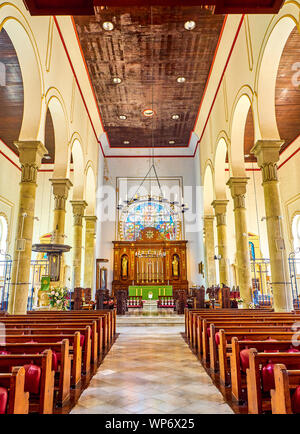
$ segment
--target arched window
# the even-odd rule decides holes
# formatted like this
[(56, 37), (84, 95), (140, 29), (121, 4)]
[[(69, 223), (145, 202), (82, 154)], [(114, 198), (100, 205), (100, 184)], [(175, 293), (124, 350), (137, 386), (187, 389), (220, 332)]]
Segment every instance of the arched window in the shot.
[(294, 242), (294, 249), (296, 262), (296, 266), (297, 274), (300, 274), (300, 214), (294, 217), (292, 225), (292, 230)]
[(134, 203), (124, 212), (120, 215), (120, 238), (126, 241), (133, 241), (139, 238), (141, 230), (150, 227), (157, 229), (166, 240), (175, 240), (180, 238), (181, 234), (181, 218), (177, 212), (168, 204), (153, 201), (143, 200), (139, 200), (138, 202)]
[(0, 217), (0, 260), (5, 260), (5, 257), (7, 249), (7, 245), (8, 229), (7, 221), (6, 221), (5, 217), (1, 216)]

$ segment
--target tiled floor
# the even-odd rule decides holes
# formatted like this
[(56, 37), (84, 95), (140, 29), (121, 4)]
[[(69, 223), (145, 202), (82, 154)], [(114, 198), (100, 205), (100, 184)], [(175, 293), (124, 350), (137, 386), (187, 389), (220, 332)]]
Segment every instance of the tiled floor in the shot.
[(98, 372), (92, 380), (88, 389), (84, 391), (76, 407), (72, 410), (73, 414), (83, 413), (96, 414), (187, 414), (217, 414), (232, 413), (232, 411), (188, 347), (181, 336), (182, 326), (162, 327), (125, 327), (117, 327), (120, 335)]

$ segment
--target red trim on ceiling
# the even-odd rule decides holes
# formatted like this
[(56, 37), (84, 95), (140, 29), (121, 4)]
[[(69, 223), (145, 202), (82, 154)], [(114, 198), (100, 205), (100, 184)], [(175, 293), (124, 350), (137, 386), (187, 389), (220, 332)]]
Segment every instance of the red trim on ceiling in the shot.
[(226, 71), (234, 49), (243, 23), (245, 15), (242, 15), (236, 34), (231, 48), (228, 57), (223, 71), (216, 91), (215, 95), (208, 114), (207, 118), (198, 142), (195, 149), (194, 155), (195, 157), (198, 147), (198, 146), (201, 142), (203, 138), (211, 114), (217, 97), (219, 91)]

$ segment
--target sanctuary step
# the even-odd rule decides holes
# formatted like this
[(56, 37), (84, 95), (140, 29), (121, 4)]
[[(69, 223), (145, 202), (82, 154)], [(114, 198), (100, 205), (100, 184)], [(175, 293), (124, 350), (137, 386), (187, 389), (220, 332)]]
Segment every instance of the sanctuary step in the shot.
[(159, 326), (180, 326), (184, 327), (184, 315), (178, 315), (171, 310), (171, 312), (147, 311), (149, 312), (143, 310), (139, 312), (135, 311), (134, 314), (131, 314), (123, 316), (117, 316), (117, 326)]

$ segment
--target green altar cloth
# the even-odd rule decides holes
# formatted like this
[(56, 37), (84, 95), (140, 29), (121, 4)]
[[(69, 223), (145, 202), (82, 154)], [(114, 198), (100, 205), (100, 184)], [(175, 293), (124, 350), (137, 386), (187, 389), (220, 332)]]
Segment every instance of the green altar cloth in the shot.
[[(171, 286), (165, 285), (161, 285), (159, 286), (129, 286), (129, 296), (142, 296), (143, 300), (147, 300), (150, 299), (154, 300), (158, 300), (158, 296), (172, 296), (173, 294), (173, 287)], [(149, 293), (153, 295), (152, 298), (150, 296), (149, 298)]]

